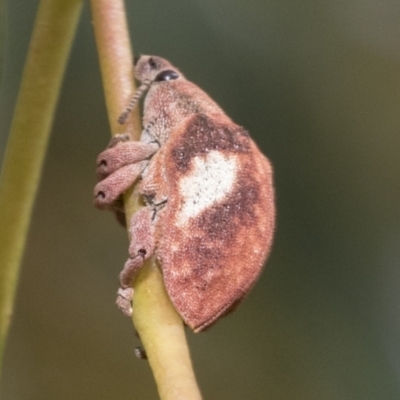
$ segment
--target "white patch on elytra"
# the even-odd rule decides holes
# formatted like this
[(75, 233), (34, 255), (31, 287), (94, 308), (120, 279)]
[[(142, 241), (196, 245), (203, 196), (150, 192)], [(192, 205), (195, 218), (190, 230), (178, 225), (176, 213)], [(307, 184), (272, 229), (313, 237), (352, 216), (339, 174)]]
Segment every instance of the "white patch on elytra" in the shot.
[(230, 193), (236, 180), (237, 160), (234, 155), (225, 156), (219, 151), (214, 150), (209, 152), (206, 156), (198, 156), (193, 159), (190, 174), (182, 178), (179, 183), (179, 189), (182, 202), (182, 206), (177, 215), (177, 225), (182, 226), (189, 220), (195, 217), (208, 208), (218, 202), (224, 199), (226, 195)]

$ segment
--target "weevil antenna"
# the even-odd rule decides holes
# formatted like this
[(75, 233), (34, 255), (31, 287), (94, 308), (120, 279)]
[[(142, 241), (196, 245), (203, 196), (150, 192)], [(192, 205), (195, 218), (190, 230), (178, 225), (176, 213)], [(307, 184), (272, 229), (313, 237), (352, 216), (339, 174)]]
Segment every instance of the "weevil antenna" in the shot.
[(119, 116), (118, 121), (119, 124), (125, 124), (126, 121), (129, 115), (134, 109), (137, 103), (146, 91), (150, 86), (153, 81), (149, 79), (145, 79), (144, 81), (135, 92), (130, 101), (127, 107), (123, 113)]

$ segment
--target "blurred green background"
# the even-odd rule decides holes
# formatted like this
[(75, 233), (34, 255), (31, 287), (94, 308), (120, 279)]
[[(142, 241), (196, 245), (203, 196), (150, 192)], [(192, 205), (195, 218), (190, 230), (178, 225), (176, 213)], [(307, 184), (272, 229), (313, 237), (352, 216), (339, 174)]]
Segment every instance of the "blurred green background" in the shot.
[[(160, 55), (170, 60), (217, 101), (237, 123), (246, 127), (274, 164), (278, 213), (276, 240), (267, 268), (253, 291), (237, 311), (204, 334), (188, 334), (196, 373), (205, 399), (332, 400), (391, 400), (400, 398), (400, 171), (400, 3), (396, 0), (303, 0), (208, 0), (134, 1), (127, 1), (131, 32), (136, 53)], [(110, 214), (100, 212), (91, 207), (95, 157), (110, 139), (89, 8), (86, 3), (65, 78), (22, 269), (14, 320), (8, 342), (0, 392), (1, 400), (52, 399), (158, 399), (148, 363), (136, 359), (132, 351), (139, 344), (131, 324), (114, 306), (117, 276), (127, 256), (127, 236)], [(13, 0), (8, 2), (6, 50), (0, 94), (0, 158), (3, 154), (38, 0)]]

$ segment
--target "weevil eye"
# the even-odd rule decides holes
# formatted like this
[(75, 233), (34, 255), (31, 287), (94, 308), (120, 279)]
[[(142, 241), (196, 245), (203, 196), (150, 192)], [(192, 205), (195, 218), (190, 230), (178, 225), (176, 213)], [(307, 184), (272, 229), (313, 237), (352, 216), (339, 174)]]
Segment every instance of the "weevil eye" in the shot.
[(166, 81), (175, 80), (180, 77), (179, 76), (175, 71), (171, 70), (166, 70), (161, 72), (155, 77), (154, 81)]
[(156, 69), (157, 68), (157, 64), (155, 60), (151, 57), (148, 60), (148, 62), (150, 66), (152, 69)]

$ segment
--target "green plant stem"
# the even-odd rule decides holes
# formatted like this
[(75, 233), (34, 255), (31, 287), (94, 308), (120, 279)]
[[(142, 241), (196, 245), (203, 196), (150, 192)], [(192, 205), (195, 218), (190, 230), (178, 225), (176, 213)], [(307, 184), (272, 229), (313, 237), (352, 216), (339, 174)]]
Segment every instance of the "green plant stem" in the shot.
[[(201, 400), (201, 396), (195, 380), (182, 321), (172, 305), (164, 287), (162, 276), (155, 260), (149, 260), (141, 270), (134, 282), (133, 321), (145, 348), (157, 385), (161, 400)], [(129, 132), (136, 141), (140, 134), (140, 127), (138, 110), (123, 127), (117, 124), (118, 117), (125, 108), (134, 92), (133, 63), (125, 14), (124, 4), (122, 0), (92, 0), (91, 5), (93, 21), (101, 68), (109, 118), (112, 134)], [(132, 191), (124, 196), (126, 214), (128, 222), (141, 204), (137, 192)]]
[(182, 320), (175, 310), (165, 290), (162, 275), (155, 261), (151, 260), (139, 273), (134, 285), (133, 317), (135, 326), (139, 334), (147, 354), (157, 385), (161, 400), (201, 400), (201, 395), (197, 385), (191, 361)]
[(7, 334), (13, 310), (13, 306), (20, 265), (36, 193), (38, 186), (57, 100), (65, 68), (81, 9), (81, 0), (42, 0), (39, 6), (26, 62), (7, 147), (0, 180), (0, 358), (3, 353)]

